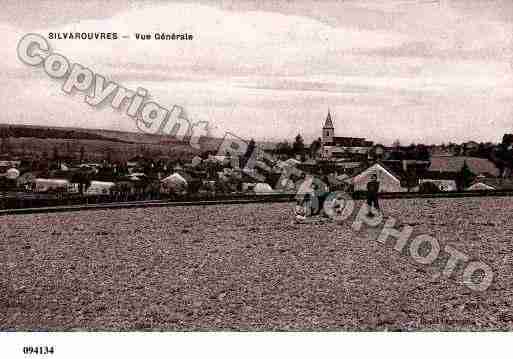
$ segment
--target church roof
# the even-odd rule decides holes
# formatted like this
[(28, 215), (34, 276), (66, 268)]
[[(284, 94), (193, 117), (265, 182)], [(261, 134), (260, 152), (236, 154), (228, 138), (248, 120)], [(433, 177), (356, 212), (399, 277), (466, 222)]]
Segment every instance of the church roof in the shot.
[(328, 111), (328, 114), (325, 123), (323, 127), (323, 129), (334, 129), (334, 128), (331, 117), (330, 111)]
[(373, 145), (372, 141), (367, 141), (363, 138), (345, 137), (333, 137), (331, 143), (330, 141), (330, 145), (336, 146), (353, 147), (369, 147)]

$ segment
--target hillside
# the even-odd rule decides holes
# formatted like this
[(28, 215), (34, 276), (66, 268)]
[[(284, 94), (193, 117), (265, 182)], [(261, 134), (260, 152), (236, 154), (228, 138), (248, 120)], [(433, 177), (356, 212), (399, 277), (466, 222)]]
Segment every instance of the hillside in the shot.
[(213, 138), (200, 138), (201, 150), (195, 149), (186, 143), (179, 141), (171, 136), (155, 135), (131, 132), (91, 129), (59, 127), (49, 127), (26, 125), (14, 125), (0, 124), (0, 154), (4, 157), (30, 157), (37, 158), (52, 154), (56, 151), (62, 156), (68, 158), (78, 158), (83, 150), (86, 159), (95, 160), (107, 159), (114, 160), (126, 160), (137, 155), (143, 155), (156, 158), (179, 159), (186, 159), (204, 151), (216, 149), (221, 140)]
[(115, 142), (157, 144), (163, 142), (179, 142), (171, 137), (170, 136), (152, 135), (142, 133), (92, 129), (65, 127), (48, 127), (28, 125), (14, 125), (0, 124), (0, 138), (10, 137), (19, 138), (41, 138), (64, 139), (89, 140), (99, 140)]
[[(195, 149), (174, 137), (165, 135), (155, 135), (136, 132), (128, 132), (108, 130), (62, 127), (50, 127), (27, 125), (16, 125), (0, 124), (0, 156), (4, 157), (15, 156), (33, 156), (37, 158), (44, 155), (53, 153), (56, 149), (62, 156), (72, 158), (79, 158), (82, 146), (88, 158), (96, 160), (101, 159), (124, 160), (141, 154), (156, 158), (181, 159), (191, 159), (194, 155), (208, 151), (215, 153), (224, 139), (212, 137), (199, 137), (200, 149)], [(265, 149), (274, 148), (276, 143), (263, 141), (256, 144)]]

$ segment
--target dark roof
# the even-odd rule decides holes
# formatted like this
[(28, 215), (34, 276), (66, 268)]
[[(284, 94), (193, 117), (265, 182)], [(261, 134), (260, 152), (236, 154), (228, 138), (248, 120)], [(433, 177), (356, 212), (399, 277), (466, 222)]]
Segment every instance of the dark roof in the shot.
[(416, 172), (417, 173), (426, 172), (431, 162), (427, 161), (415, 160), (383, 160), (379, 162), (383, 163), (389, 167), (394, 169), (398, 169), (399, 172), (404, 170), (403, 169), (403, 162), (406, 162), (407, 168), (411, 170), (413, 167)]
[(431, 164), (429, 168), (430, 171), (447, 172), (459, 172), (463, 166), (464, 163), (466, 163), (471, 172), (477, 175), (482, 174), (488, 174), (491, 176), (498, 176), (499, 172), (498, 168), (494, 164), (494, 163), (485, 158), (469, 157), (463, 156), (437, 157), (433, 156), (431, 159)]
[(328, 111), (328, 113), (323, 129), (334, 129), (334, 128), (331, 117), (330, 111)]
[[(426, 178), (422, 175), (431, 173), (427, 169), (429, 162), (425, 161), (421, 161), (409, 160), (405, 161), (395, 160), (384, 160), (377, 163), (379, 163), (390, 172), (394, 174), (398, 178), (405, 179), (411, 176), (415, 176), (418, 178)], [(435, 173), (428, 178), (434, 179)], [(406, 162), (406, 172), (405, 170), (403, 162)]]
[(364, 138), (342, 137), (333, 137), (333, 139), (331, 143), (327, 143), (327, 145), (336, 145), (346, 147), (367, 147), (372, 146), (372, 142), (364, 140), (366, 139)]
[(448, 172), (430, 171), (420, 172), (419, 177), (420, 179), (431, 180), (456, 180), (457, 174), (457, 172)]

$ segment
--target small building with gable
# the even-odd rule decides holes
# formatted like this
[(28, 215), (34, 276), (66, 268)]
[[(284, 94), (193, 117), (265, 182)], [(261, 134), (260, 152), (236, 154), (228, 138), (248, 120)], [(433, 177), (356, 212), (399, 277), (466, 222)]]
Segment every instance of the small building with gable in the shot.
[(408, 189), (402, 186), (401, 175), (396, 173), (391, 169), (382, 163), (376, 163), (352, 177), (351, 181), (354, 191), (367, 191), (367, 185), (373, 175), (377, 175), (377, 180), (380, 184), (379, 192), (406, 192)]

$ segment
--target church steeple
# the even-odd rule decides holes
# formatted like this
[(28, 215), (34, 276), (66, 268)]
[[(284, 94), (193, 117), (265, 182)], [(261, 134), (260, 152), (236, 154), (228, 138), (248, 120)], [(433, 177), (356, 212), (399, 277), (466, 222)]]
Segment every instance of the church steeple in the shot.
[(330, 110), (328, 108), (328, 114), (325, 123), (323, 127), (323, 129), (332, 129), (333, 131), (334, 127), (332, 122)]
[(334, 132), (334, 128), (329, 109), (328, 110), (328, 114), (324, 125), (322, 129), (322, 141), (323, 145), (329, 144), (329, 143), (333, 142)]

